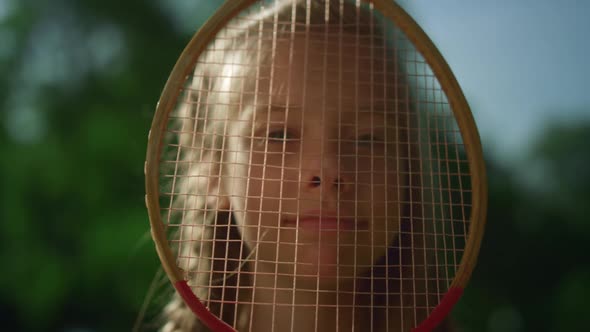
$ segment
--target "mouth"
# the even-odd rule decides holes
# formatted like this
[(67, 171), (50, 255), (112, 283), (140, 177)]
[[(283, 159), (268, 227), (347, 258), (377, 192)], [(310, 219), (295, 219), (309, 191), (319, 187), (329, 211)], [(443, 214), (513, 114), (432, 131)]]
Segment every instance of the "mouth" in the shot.
[(368, 230), (368, 222), (364, 220), (359, 220), (355, 218), (347, 216), (338, 216), (337, 213), (313, 210), (314, 211), (306, 211), (305, 213), (289, 218), (283, 220), (283, 226), (297, 228), (303, 230), (316, 231), (345, 231)]

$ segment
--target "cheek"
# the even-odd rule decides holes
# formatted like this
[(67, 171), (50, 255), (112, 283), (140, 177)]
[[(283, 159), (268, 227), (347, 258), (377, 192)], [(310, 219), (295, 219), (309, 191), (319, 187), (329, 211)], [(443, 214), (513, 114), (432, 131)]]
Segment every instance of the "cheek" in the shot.
[(236, 218), (236, 222), (243, 227), (247, 239), (256, 239), (255, 234), (259, 225), (266, 226), (277, 226), (278, 220), (278, 213), (282, 196), (281, 177), (284, 175), (280, 167), (275, 167), (268, 157), (265, 158), (264, 153), (252, 152), (254, 153), (248, 154), (248, 158), (243, 158), (227, 168), (234, 173), (228, 173), (228, 178), (232, 179), (232, 184), (227, 191), (230, 196), (231, 208)]
[[(277, 190), (280, 186), (281, 174), (281, 169), (280, 165), (276, 165), (271, 161), (272, 157), (264, 153), (255, 151), (251, 154), (251, 158), (244, 166), (244, 168), (248, 169), (246, 176), (248, 177), (247, 192), (248, 199), (249, 201), (256, 198), (263, 197), (266, 199), (275, 199), (281, 197)], [(254, 206), (250, 205), (248, 210), (261, 210), (260, 205)]]
[(361, 195), (381, 205), (398, 202), (402, 189), (399, 184), (404, 183), (400, 177), (405, 176), (396, 170), (398, 167), (396, 158), (377, 155), (375, 156), (358, 158), (357, 164), (358, 168), (349, 174), (356, 180), (357, 196)]
[(399, 231), (401, 208), (400, 202), (403, 201), (403, 190), (400, 186), (402, 173), (397, 172), (397, 158), (380, 156), (378, 154), (371, 157), (360, 158), (358, 162), (359, 167), (358, 172), (356, 195), (358, 199), (356, 207), (372, 220), (372, 229), (373, 233), (372, 238), (373, 244), (379, 247), (383, 247), (393, 242)]

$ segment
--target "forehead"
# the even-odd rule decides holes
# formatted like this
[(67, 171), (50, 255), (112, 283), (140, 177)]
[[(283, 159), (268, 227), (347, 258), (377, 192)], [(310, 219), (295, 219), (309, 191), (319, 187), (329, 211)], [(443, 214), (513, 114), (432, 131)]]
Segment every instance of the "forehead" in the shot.
[(259, 87), (263, 91), (269, 91), (276, 103), (289, 98), (289, 103), (305, 102), (321, 102), (330, 107), (346, 108), (350, 109), (359, 104), (383, 104), (385, 100), (394, 98), (399, 85), (394, 57), (382, 38), (369, 35), (358, 35), (328, 31), (324, 33), (300, 34), (278, 38), (271, 48), (272, 54), (268, 65), (262, 64), (264, 75), (259, 78)]
[(310, 35), (300, 34), (278, 39), (273, 45), (270, 65), (274, 70), (282, 73), (290, 68), (294, 75), (304, 73), (308, 75), (307, 79), (311, 80), (327, 78), (333, 80), (341, 78), (353, 79), (368, 83), (378, 83), (371, 76), (381, 76), (388, 70), (393, 71), (395, 66), (391, 52), (384, 44), (382, 40), (375, 37), (360, 35), (342, 34), (334, 32), (327, 32), (323, 34), (314, 33)]

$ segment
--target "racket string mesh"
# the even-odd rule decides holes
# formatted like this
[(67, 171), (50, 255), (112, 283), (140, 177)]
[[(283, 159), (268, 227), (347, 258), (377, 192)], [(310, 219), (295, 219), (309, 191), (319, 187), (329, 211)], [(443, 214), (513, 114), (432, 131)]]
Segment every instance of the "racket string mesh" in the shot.
[(170, 112), (160, 157), (160, 209), (178, 264), (196, 295), (216, 315), (235, 328), (244, 331), (285, 326), (295, 330), (304, 316), (317, 331), (331, 323), (342, 330), (363, 326), (362, 330), (395, 331), (417, 325), (431, 313), (446, 293), (459, 267), (467, 238), (471, 208), (471, 175), (462, 137), (449, 102), (432, 70), (401, 29), (367, 4), (354, 1), (269, 1), (260, 1), (230, 20), (193, 64), (179, 93), (176, 106)]

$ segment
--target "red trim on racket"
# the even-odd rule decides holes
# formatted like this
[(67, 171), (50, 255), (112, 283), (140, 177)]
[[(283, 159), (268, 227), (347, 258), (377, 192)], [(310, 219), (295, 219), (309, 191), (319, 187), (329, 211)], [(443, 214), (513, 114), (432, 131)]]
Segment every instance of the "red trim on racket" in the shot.
[(459, 300), (463, 293), (463, 288), (455, 287), (451, 287), (440, 302), (437, 307), (434, 308), (432, 312), (426, 320), (421, 323), (418, 327), (412, 329), (412, 332), (430, 332), (444, 320), (448, 315), (453, 307)]
[(175, 283), (174, 286), (180, 295), (188, 306), (199, 318), (203, 324), (213, 331), (218, 332), (236, 332), (231, 326), (221, 320), (211, 313), (207, 307), (198, 299), (192, 291), (188, 284), (186, 280), (182, 280)]

